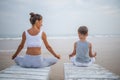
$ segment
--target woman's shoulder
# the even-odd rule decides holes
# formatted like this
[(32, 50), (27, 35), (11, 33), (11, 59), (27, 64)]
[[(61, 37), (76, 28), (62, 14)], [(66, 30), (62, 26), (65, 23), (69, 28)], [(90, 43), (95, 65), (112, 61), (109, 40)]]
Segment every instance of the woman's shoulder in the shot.
[(25, 35), (26, 33), (26, 31), (23, 31), (22, 35)]
[(42, 32), (42, 39), (46, 39), (47, 37), (46, 33), (43, 31)]
[(22, 34), (22, 38), (25, 39), (26, 39), (26, 35), (25, 30)]
[(29, 29), (28, 29), (24, 31), (23, 30), (23, 35), (26, 35), (24, 36), (28, 35), (28, 33)]

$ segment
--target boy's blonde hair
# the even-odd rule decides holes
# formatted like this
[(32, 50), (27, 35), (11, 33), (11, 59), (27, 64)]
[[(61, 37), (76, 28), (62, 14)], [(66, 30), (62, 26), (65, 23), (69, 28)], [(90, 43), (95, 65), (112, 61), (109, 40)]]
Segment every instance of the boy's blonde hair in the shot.
[(81, 26), (78, 28), (78, 32), (81, 34), (86, 35), (88, 32), (88, 28), (85, 26)]

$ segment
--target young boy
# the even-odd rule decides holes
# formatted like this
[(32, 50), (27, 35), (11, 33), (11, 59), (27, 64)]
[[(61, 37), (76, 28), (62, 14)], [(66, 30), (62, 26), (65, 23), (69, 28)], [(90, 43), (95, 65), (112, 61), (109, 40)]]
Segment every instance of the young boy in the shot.
[(72, 54), (69, 55), (69, 57), (72, 63), (76, 66), (89, 66), (96, 61), (95, 60), (96, 53), (93, 54), (92, 51), (92, 44), (86, 40), (86, 39), (88, 35), (88, 28), (85, 26), (80, 26), (78, 29), (78, 35), (80, 40), (74, 43), (74, 49), (72, 53)]

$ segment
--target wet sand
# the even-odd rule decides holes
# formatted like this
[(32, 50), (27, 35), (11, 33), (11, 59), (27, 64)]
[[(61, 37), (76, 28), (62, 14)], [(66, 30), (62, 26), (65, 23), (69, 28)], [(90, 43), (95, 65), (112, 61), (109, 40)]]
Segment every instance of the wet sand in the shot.
[[(96, 64), (98, 64), (111, 71), (112, 72), (116, 73), (116, 74), (120, 75), (120, 68), (119, 70), (120, 64), (120, 46), (119, 48), (120, 42), (120, 37), (89, 37), (88, 39), (91, 43), (92, 41), (93, 47), (93, 51), (96, 51), (97, 53)], [(48, 40), (50, 44), (55, 51), (56, 52), (60, 54), (61, 54), (61, 60), (58, 61), (55, 65), (51, 66), (50, 76), (50, 80), (63, 80), (64, 78), (63, 63), (68, 62), (69, 62), (68, 54), (70, 54), (71, 53), (73, 49), (73, 45), (76, 40), (79, 40), (76, 38), (49, 38)], [(15, 41), (17, 40), (11, 41), (12, 40), (8, 40), (6, 41), (0, 41), (0, 49), (2, 49), (6, 49), (2, 51), (2, 50), (0, 52), (0, 70), (2, 70), (14, 64), (15, 64), (14, 61), (11, 60), (11, 58), (12, 54), (16, 51), (14, 51), (17, 47), (20, 41), (19, 40)], [(44, 48), (46, 47), (42, 46), (42, 53), (43, 53), (42, 55), (46, 57), (53, 56)], [(25, 50), (24, 50), (20, 52), (20, 55), (24, 55), (25, 54)], [(8, 51), (11, 49), (13, 51)], [(10, 47), (11, 46), (13, 47)]]

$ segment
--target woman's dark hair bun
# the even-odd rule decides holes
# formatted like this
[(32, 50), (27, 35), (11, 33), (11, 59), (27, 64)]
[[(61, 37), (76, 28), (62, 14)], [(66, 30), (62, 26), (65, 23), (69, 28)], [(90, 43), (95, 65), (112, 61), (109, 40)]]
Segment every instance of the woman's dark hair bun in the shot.
[(30, 13), (31, 17), (30, 15), (30, 21), (32, 25), (34, 25), (37, 19), (38, 20), (42, 20), (42, 16), (40, 14), (36, 14), (32, 12)]
[(35, 16), (36, 15), (32, 12), (30, 13), (31, 17)]

